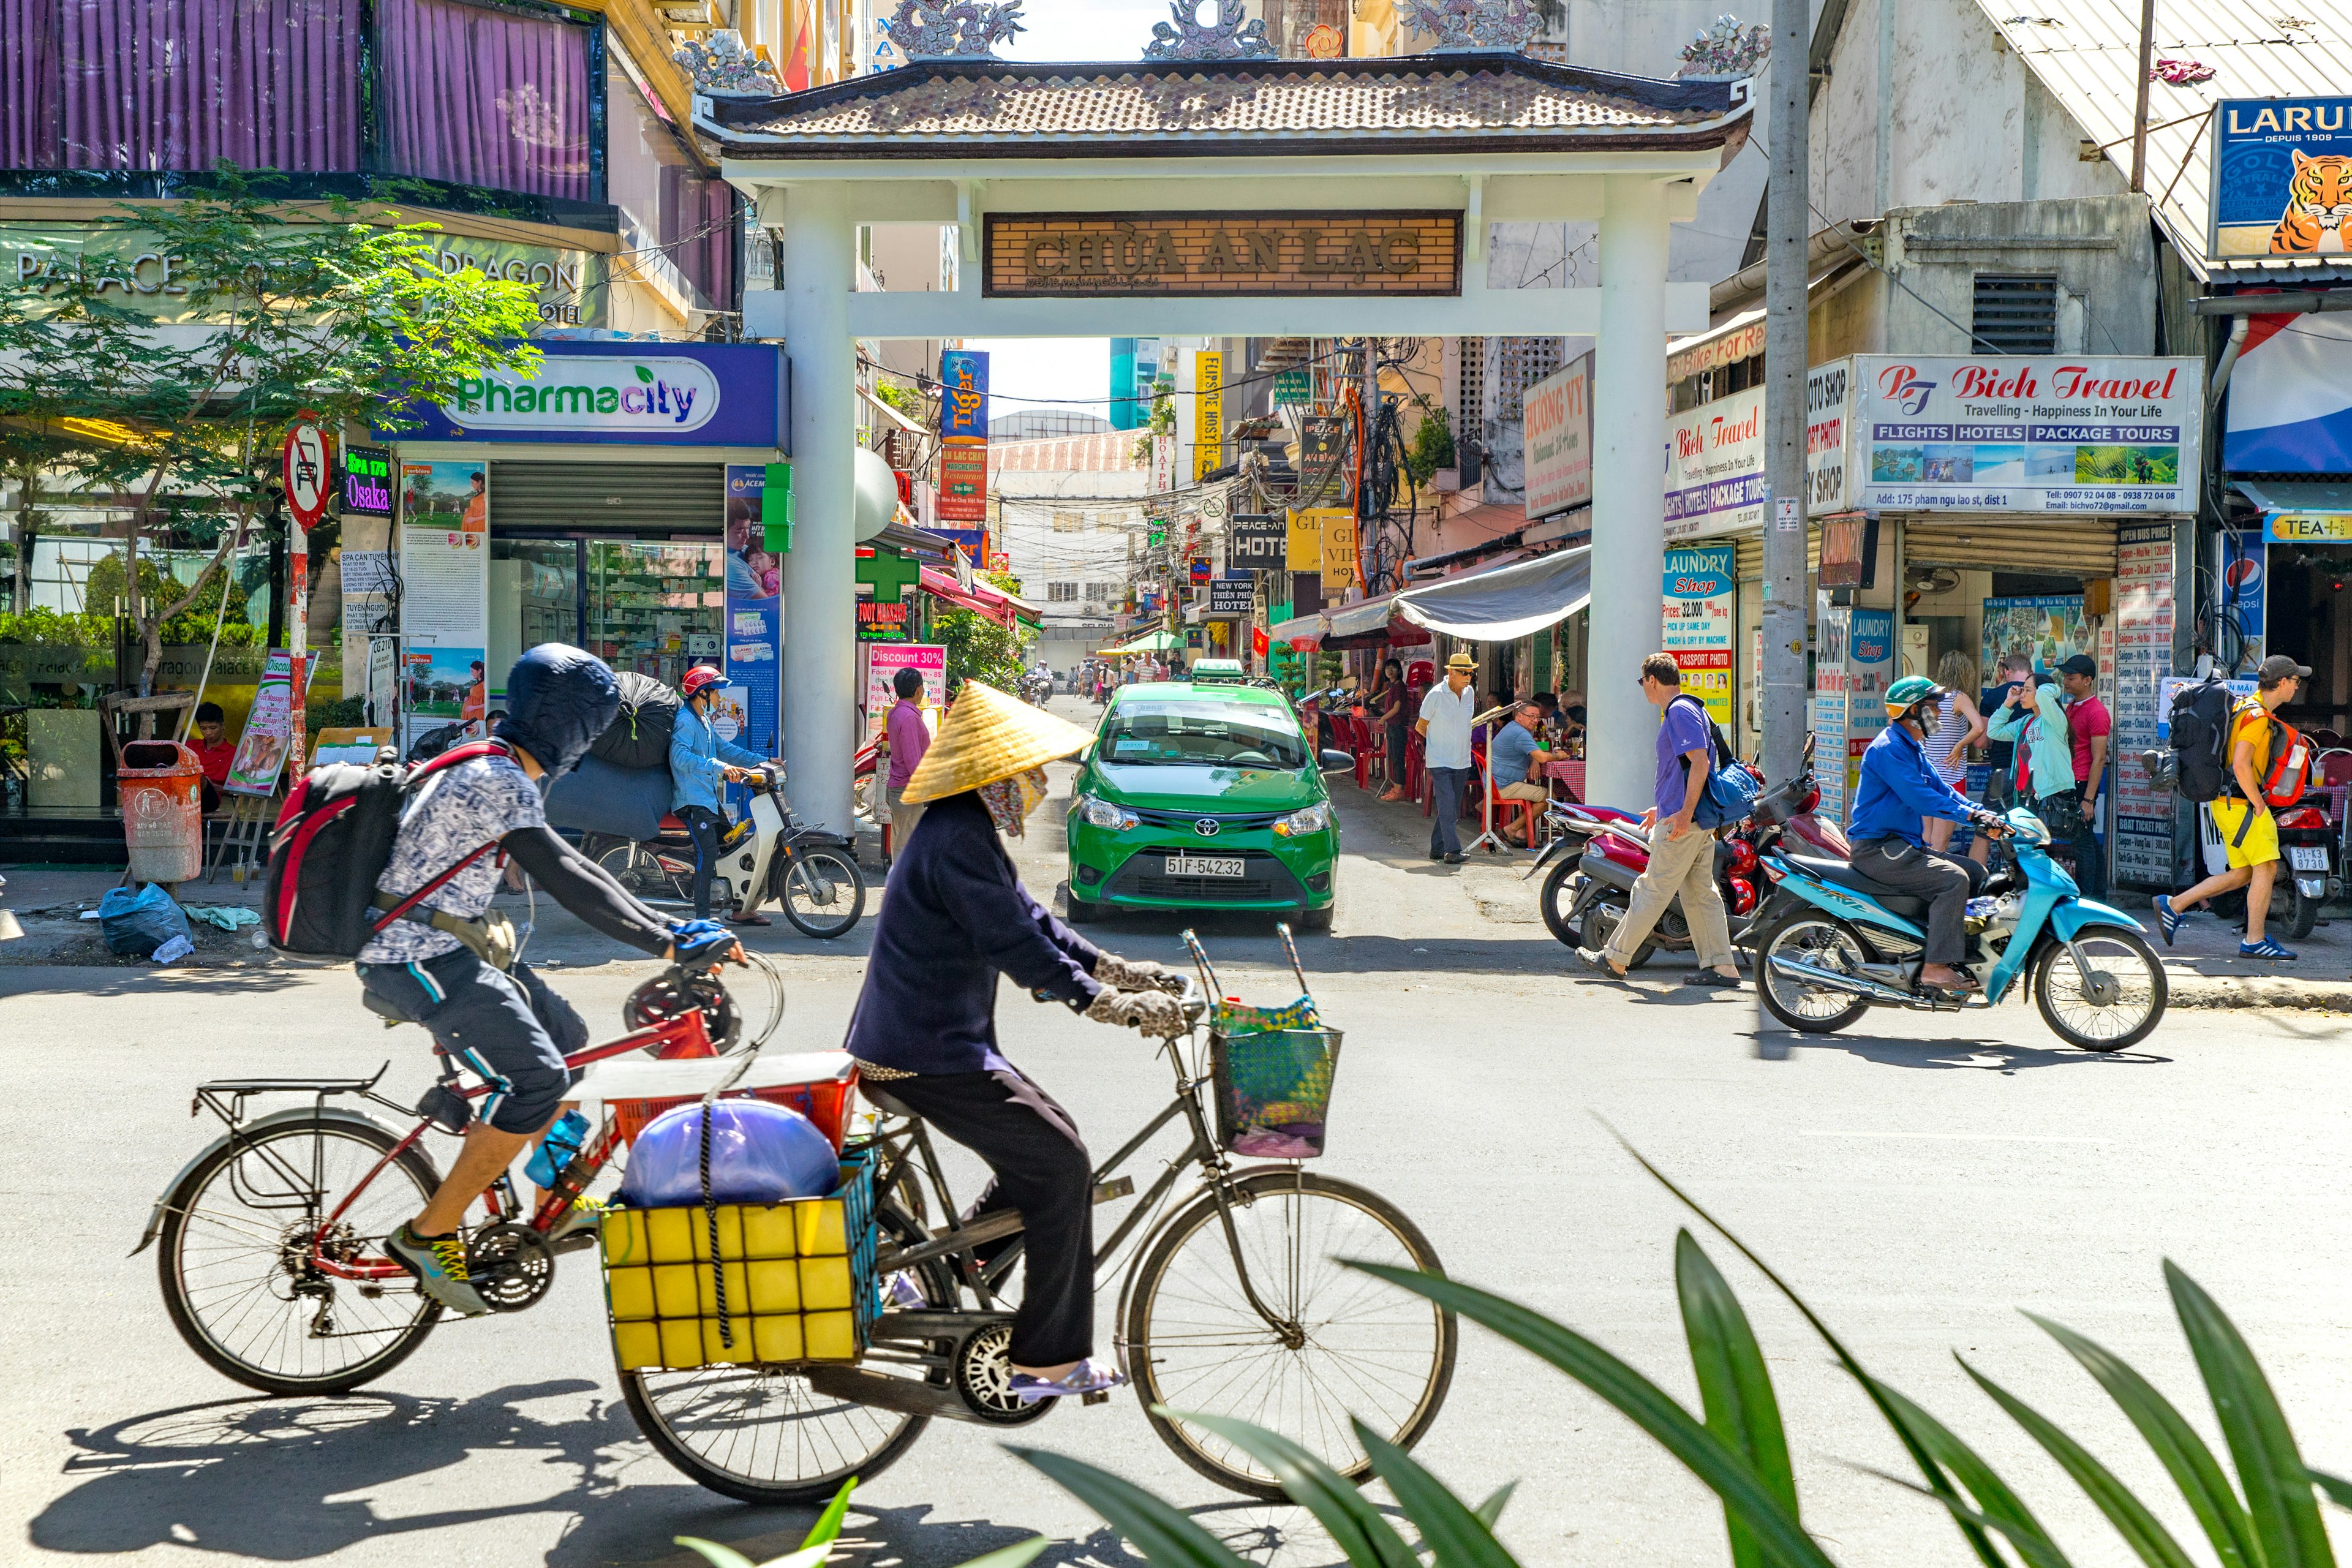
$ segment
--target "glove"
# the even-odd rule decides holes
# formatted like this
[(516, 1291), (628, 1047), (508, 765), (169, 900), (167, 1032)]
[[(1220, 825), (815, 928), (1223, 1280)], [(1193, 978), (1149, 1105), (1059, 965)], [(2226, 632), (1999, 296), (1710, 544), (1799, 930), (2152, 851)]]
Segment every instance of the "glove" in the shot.
[(718, 921), (703, 919), (673, 921), (670, 926), (675, 962), (681, 966), (691, 968), (712, 966), (724, 960), (735, 945), (737, 939)]
[(1129, 991), (1107, 988), (1098, 994), (1084, 1015), (1093, 1021), (1136, 1027), (1147, 1037), (1165, 1039), (1177, 1037), (1188, 1032), (1181, 1008), (1175, 999), (1159, 991)]
[(1108, 986), (1123, 991), (1157, 991), (1179, 995), (1183, 988), (1183, 977), (1153, 961), (1132, 961), (1107, 952), (1097, 953), (1092, 974)]

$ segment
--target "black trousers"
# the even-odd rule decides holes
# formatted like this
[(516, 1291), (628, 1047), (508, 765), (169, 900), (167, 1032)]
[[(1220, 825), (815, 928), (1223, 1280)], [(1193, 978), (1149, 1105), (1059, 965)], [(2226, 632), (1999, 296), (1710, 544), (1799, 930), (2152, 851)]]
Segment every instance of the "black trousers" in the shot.
[(696, 919), (709, 919), (711, 913), (711, 886), (718, 867), (719, 840), (727, 826), (725, 818), (706, 807), (680, 806), (675, 814), (692, 836), (697, 861), (690, 889)]
[(2034, 805), (2035, 812), (2050, 831), (2054, 841), (2067, 845), (2073, 853), (2074, 879), (2084, 899), (2104, 899), (2106, 895), (2104, 854), (2091, 816), (2095, 805), (2086, 810), (2080, 785), (2073, 789), (2040, 798)]
[(1094, 1318), (1092, 1162), (1070, 1116), (1042, 1089), (1013, 1070), (921, 1076), (882, 1084), (887, 1093), (947, 1137), (981, 1156), (995, 1177), (971, 1209), (972, 1215), (1009, 1205), (1024, 1218), (1025, 1290), (1013, 1323), (1009, 1357), (1017, 1365), (1038, 1368), (1079, 1360), (1092, 1354)]
[(1853, 844), (1851, 863), (1854, 871), (1890, 889), (1929, 901), (1925, 957), (1927, 963), (1950, 965), (1960, 963), (1966, 952), (1965, 915), (1968, 900), (1988, 874), (1986, 868), (1969, 859), (1917, 847), (1898, 837), (1890, 836)]

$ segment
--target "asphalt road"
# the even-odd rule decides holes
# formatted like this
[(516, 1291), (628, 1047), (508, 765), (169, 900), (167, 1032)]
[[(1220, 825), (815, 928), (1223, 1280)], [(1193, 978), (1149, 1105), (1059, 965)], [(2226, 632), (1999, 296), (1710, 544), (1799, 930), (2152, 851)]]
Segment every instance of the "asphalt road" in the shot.
[[(1349, 1030), (1327, 1170), (1371, 1184), (1416, 1216), (1455, 1274), (1517, 1297), (1586, 1332), (1696, 1405), (1672, 1283), (1675, 1232), (1689, 1216), (1621, 1150), (1601, 1120), (1687, 1185), (1799, 1288), (1876, 1373), (1931, 1407), (2003, 1469), (2082, 1565), (2126, 1563), (2113, 1532), (1955, 1364), (1955, 1350), (2067, 1426), (2147, 1497), (2165, 1495), (2161, 1470), (2095, 1387), (2015, 1307), (2085, 1330), (2140, 1366), (2221, 1447), (2158, 1277), (2168, 1256), (2215, 1292), (2261, 1356), (2315, 1465), (2352, 1468), (2352, 1305), (2344, 1262), (2352, 1230), (2344, 1162), (2352, 1061), (2335, 1023), (2309, 1014), (2177, 1013), (2142, 1051), (2109, 1059), (2060, 1050), (2032, 1012), (2011, 1006), (1956, 1028), (1898, 1018), (1829, 1041), (1760, 1030), (1752, 997), (1674, 989), (1670, 968), (1629, 987), (1580, 974), (1496, 871), (1433, 868), (1418, 851), (1419, 817), (1363, 811), (1346, 792), (1349, 841), (1338, 933), (1303, 943), (1325, 1014)], [(428, 1079), (417, 1031), (387, 1032), (361, 1008), (347, 972), (0, 968), (0, 1101), (13, 1111), (0, 1189), (0, 1560), (553, 1565), (696, 1563), (671, 1538), (703, 1535), (764, 1559), (796, 1545), (808, 1515), (739, 1508), (686, 1483), (637, 1439), (614, 1383), (590, 1258), (565, 1258), (551, 1297), (526, 1314), (445, 1327), (379, 1387), (347, 1401), (251, 1401), (186, 1352), (162, 1313), (152, 1255), (126, 1258), (157, 1189), (210, 1132), (187, 1116), (189, 1085), (209, 1077), (371, 1070), (389, 1057), (404, 1097)], [(1529, 1563), (1678, 1564), (1726, 1562), (1720, 1517), (1698, 1485), (1620, 1415), (1517, 1350), (1468, 1329), (1450, 1401), (1419, 1457), (1469, 1496), (1519, 1480), (1503, 1534)], [(1863, 1468), (1902, 1469), (1901, 1452), (1793, 1312), (1721, 1244), (1708, 1244), (1755, 1317), (1787, 1416), (1807, 1521), (1841, 1563), (1959, 1564), (1971, 1559), (1932, 1508)], [(1112, 1564), (1134, 1560), (1092, 1515), (977, 1428), (939, 1424), (906, 1459), (860, 1489), (842, 1562), (929, 1568), (1042, 1531), (1061, 1542), (1044, 1562)], [(1105, 1407), (1060, 1411), (1021, 1436), (1113, 1468), (1183, 1503), (1254, 1560), (1307, 1565), (1334, 1555), (1302, 1511), (1230, 1500), (1174, 1462), (1125, 1395)], [(1007, 991), (999, 1013), (1008, 1047), (1108, 1149), (1165, 1100), (1164, 1072), (1134, 1040)], [(858, 989), (861, 942), (824, 950), (779, 931), (792, 1003), (780, 1045), (836, 1044)], [(1202, 927), (1230, 991), (1278, 999), (1289, 982), (1265, 928), (1223, 921)], [(602, 1023), (649, 965), (607, 963), (551, 924), (562, 989)], [(1119, 952), (1175, 961), (1177, 921), (1151, 920), (1104, 928)], [(1024, 869), (1041, 894), (1054, 886), (1059, 803), (1040, 812)], [(2172, 1502), (2158, 1510), (2186, 1541), (2195, 1526)]]

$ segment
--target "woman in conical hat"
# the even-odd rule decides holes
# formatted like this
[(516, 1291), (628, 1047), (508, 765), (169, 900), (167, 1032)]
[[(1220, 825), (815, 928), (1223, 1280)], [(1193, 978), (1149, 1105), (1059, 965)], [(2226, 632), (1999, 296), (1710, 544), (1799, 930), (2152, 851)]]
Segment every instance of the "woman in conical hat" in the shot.
[[(1024, 1219), (1025, 1295), (1012, 1325), (1013, 1390), (1023, 1402), (1105, 1391), (1126, 1381), (1111, 1363), (1093, 1363), (1093, 1181), (1089, 1156), (1071, 1117), (1001, 1052), (992, 1013), (1002, 974), (1041, 1000), (1056, 999), (1089, 1018), (1171, 1037), (1185, 1027), (1167, 970), (1102, 952), (1052, 916), (1023, 887), (1000, 836), (1018, 836), (1048, 788), (1044, 764), (1090, 744), (1090, 732), (973, 679), (964, 682), (901, 797), (928, 808), (896, 856), (846, 1045), (868, 1083), (984, 1160), (996, 1178), (972, 1212), (1010, 1205)], [(908, 1305), (919, 1303), (919, 1287), (903, 1276), (892, 1289)]]

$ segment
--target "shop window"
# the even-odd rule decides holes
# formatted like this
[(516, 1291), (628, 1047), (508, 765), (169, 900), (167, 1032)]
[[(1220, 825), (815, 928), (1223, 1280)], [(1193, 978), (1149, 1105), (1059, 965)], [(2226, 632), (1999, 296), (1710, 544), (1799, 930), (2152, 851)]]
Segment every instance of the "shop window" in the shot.
[(598, 199), (592, 188), (590, 29), (568, 21), (441, 0), (378, 0), (375, 9), (380, 47), (383, 135), (387, 166), (392, 172), (459, 184), (577, 201)]
[(1981, 273), (1975, 274), (1972, 329), (1981, 349), (2002, 353), (2045, 355), (2057, 352), (2058, 286), (2054, 276)]
[(152, 0), (66, 0), (0, 9), (0, 168), (93, 171), (205, 171), (224, 160), (242, 167), (350, 173), (360, 167), (360, 0), (185, 0), (166, 6)]

